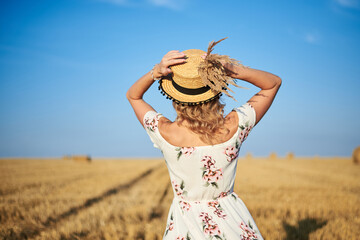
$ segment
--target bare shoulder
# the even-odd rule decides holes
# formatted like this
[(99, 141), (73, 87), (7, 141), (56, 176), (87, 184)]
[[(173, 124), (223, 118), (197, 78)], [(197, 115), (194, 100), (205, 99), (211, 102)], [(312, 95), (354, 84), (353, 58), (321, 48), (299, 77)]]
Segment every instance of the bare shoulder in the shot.
[(180, 144), (183, 140), (183, 134), (184, 129), (181, 129), (176, 122), (173, 122), (168, 119), (164, 117), (161, 117), (159, 121), (159, 131), (161, 135), (165, 140), (173, 145), (175, 145)]
[(231, 128), (231, 126), (233, 126), (237, 127), (238, 123), (238, 116), (236, 112), (235, 111), (231, 111), (225, 118), (225, 119), (227, 126)]
[(169, 130), (170, 126), (174, 123), (168, 119), (167, 118), (162, 116), (159, 120), (159, 122), (158, 126), (160, 131), (163, 132), (167, 132), (165, 131)]
[(162, 136), (166, 136), (170, 134), (171, 135), (174, 131), (176, 127), (176, 123), (175, 123), (171, 121), (165, 117), (161, 117), (159, 120), (159, 130)]

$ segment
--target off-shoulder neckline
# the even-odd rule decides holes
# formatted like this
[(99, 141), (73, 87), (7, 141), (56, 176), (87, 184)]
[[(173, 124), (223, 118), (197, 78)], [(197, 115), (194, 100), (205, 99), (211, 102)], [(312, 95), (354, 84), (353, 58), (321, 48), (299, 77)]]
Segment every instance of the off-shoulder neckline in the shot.
[[(212, 145), (193, 146), (183, 146), (185, 147), (177, 146), (173, 145), (168, 142), (161, 134), (159, 130), (159, 126), (157, 126), (157, 131), (160, 138), (160, 139), (168, 145), (173, 148), (186, 148), (184, 147), (191, 148), (203, 148), (212, 147), (216, 147), (224, 145), (228, 145), (231, 142), (237, 137), (239, 133), (240, 127), (237, 127), (237, 131), (235, 132), (231, 138), (224, 142)], [(161, 117), (165, 117), (161, 114), (158, 115), (160, 115), (158, 121)], [(240, 120), (238, 115), (237, 114), (238, 120), (238, 126)]]

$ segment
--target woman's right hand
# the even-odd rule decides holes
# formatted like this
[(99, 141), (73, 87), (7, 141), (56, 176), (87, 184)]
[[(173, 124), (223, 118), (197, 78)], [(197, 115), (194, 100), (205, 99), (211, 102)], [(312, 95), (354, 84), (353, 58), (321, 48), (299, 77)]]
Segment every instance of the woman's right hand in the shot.
[(184, 63), (186, 62), (186, 58), (185, 60), (186, 55), (184, 53), (177, 50), (172, 50), (165, 54), (160, 63), (155, 65), (154, 72), (154, 77), (157, 78), (166, 76), (171, 73), (172, 73), (172, 71), (169, 67), (173, 65)]

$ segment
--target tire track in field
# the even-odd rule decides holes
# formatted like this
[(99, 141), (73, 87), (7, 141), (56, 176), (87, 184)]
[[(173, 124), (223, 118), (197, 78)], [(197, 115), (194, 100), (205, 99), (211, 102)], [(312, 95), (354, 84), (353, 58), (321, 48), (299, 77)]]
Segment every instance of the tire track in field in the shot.
[[(46, 184), (46, 189), (40, 194), (47, 195), (48, 195), (56, 191), (60, 191), (63, 188), (82, 180), (92, 178), (95, 176), (101, 176), (101, 174), (87, 173), (85, 174), (81, 174), (72, 178), (68, 178), (65, 182), (56, 183), (52, 183), (50, 182)], [(37, 200), (38, 199), (33, 199), (35, 200), (30, 200), (23, 205), (25, 206), (29, 206), (34, 207), (42, 204), (42, 202)]]
[[(15, 193), (18, 193), (24, 196), (27, 196), (29, 191), (32, 195), (34, 187), (41, 188), (37, 192), (37, 194), (41, 194), (42, 196), (49, 195), (54, 192), (60, 190), (65, 187), (75, 183), (82, 180), (87, 179), (94, 177), (94, 173), (84, 173), (86, 174), (81, 174), (70, 177), (66, 179), (62, 182), (55, 182), (49, 181), (45, 183), (40, 183), (30, 188), (22, 189), (16, 189)], [(21, 198), (21, 204), (16, 205), (15, 208), (19, 211), (21, 216), (20, 219), (23, 218), (23, 215), (26, 215), (29, 208), (34, 208), (43, 204), (44, 202), (39, 200), (38, 198), (26, 198)], [(15, 201), (12, 194), (8, 194), (10, 195), (3, 197), (5, 198), (0, 199), (0, 203), (5, 204), (5, 205), (9, 202)], [(0, 223), (6, 222), (8, 219), (8, 217), (1, 216), (2, 213), (0, 208)], [(1, 193), (0, 196), (1, 198)]]
[[(146, 194), (143, 192), (138, 192), (139, 188), (143, 189), (145, 184), (155, 180), (162, 183), (158, 188), (152, 190), (153, 195), (147, 197), (148, 200), (151, 199), (154, 201), (142, 202), (140, 204), (147, 205), (150, 211), (136, 211), (139, 205), (139, 202), (134, 199), (128, 198), (124, 201), (127, 201), (126, 208), (115, 213), (119, 218), (118, 226), (122, 229), (123, 232), (119, 232), (116, 239), (145, 239), (145, 230), (139, 226), (142, 224), (154, 224), (155, 221), (162, 218), (164, 214), (164, 208), (163, 203), (167, 198), (169, 191), (171, 191), (171, 185), (170, 181), (162, 182), (164, 174), (168, 172), (166, 167), (163, 163), (162, 166), (155, 172), (137, 184), (127, 191), (119, 195), (128, 194), (134, 196), (138, 194)], [(81, 230), (84, 239), (93, 239), (94, 237), (93, 231), (101, 232), (102, 227), (96, 228), (95, 229), (91, 228), (85, 230)], [(79, 230), (75, 230), (68, 234), (61, 235), (63, 240), (67, 240), (80, 239), (75, 237), (79, 235)], [(113, 213), (109, 212), (104, 218), (104, 222), (114, 222)], [(137, 214), (137, 220), (128, 220), (129, 214), (133, 209)], [(104, 237), (95, 234), (98, 239), (103, 239)], [(159, 238), (149, 238), (152, 239), (161, 239)], [(148, 188), (151, 186), (147, 186), (144, 188)], [(151, 206), (147, 204), (151, 202)], [(135, 233), (131, 231), (135, 229)]]
[(168, 194), (169, 190), (171, 190), (171, 183), (169, 182), (166, 186), (156, 206), (153, 208), (152, 209), (148, 217), (149, 221), (152, 221), (153, 219), (160, 218), (163, 216), (164, 210), (162, 205), (164, 201), (164, 200)]
[(90, 207), (106, 199), (111, 196), (123, 191), (131, 189), (135, 185), (140, 181), (152, 174), (155, 170), (161, 169), (163, 163), (162, 163), (148, 169), (136, 177), (132, 179), (126, 183), (121, 184), (115, 187), (109, 189), (100, 195), (90, 198), (86, 199), (84, 203), (80, 205), (71, 208), (55, 217), (48, 217), (46, 221), (43, 223), (43, 227), (41, 228), (32, 229), (32, 231), (25, 231), (27, 232), (22, 231), (20, 234), (21, 236), (25, 236), (28, 238), (32, 238), (37, 236), (47, 229), (51, 228), (55, 226), (60, 222), (74, 215), (76, 215), (81, 211), (85, 210)]

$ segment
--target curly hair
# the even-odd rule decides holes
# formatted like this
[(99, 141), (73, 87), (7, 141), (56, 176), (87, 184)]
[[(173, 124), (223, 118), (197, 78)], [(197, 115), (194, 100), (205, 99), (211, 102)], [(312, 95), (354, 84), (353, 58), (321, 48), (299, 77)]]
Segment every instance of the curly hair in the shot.
[(174, 102), (173, 105), (177, 113), (176, 121), (181, 125), (184, 120), (188, 123), (187, 127), (193, 132), (200, 135), (200, 139), (204, 142), (208, 144), (213, 145), (214, 141), (214, 135), (220, 132), (227, 132), (231, 131), (225, 127), (224, 107), (225, 105), (220, 102), (219, 98), (218, 98), (208, 102), (200, 105), (190, 106), (187, 105), (183, 106)]

